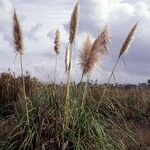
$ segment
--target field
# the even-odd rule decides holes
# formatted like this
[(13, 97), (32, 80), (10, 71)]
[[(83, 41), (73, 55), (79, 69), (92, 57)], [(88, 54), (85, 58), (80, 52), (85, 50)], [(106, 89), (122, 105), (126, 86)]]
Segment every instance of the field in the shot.
[[(20, 77), (17, 78), (10, 73), (2, 73), (0, 79), (0, 134), (0, 149), (55, 149), (69, 149), (103, 149), (109, 150), (115, 149), (148, 150), (148, 146), (150, 148), (150, 105), (150, 88), (139, 88), (123, 89), (116, 87), (107, 87), (107, 92), (105, 92), (105, 96), (101, 99), (102, 92), (105, 86), (89, 83), (84, 103), (84, 108), (81, 107), (84, 85), (85, 83), (77, 84), (71, 83), (70, 96), (71, 101), (69, 115), (69, 122), (65, 128), (63, 119), (64, 111), (65, 94), (66, 85), (45, 85), (33, 78), (32, 79), (28, 73), (25, 77), (26, 93), (29, 99), (28, 103), (29, 113), (29, 125), (26, 121), (26, 114), (23, 103), (23, 99), (20, 97), (22, 93), (21, 86), (22, 82)], [(100, 102), (99, 108), (97, 109), (99, 102)]]

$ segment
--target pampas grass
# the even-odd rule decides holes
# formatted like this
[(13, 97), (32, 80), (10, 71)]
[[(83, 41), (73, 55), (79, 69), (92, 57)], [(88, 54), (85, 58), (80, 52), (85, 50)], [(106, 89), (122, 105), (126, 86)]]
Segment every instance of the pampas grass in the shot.
[(67, 83), (66, 98), (64, 112), (65, 124), (68, 124), (69, 121), (68, 120), (69, 116), (68, 116), (70, 112), (69, 113), (70, 105), (69, 99), (70, 97), (70, 83), (71, 81), (70, 77), (71, 71), (72, 61), (72, 57), (73, 45), (75, 42), (76, 35), (77, 33), (79, 18), (79, 3), (78, 1), (74, 8), (71, 18), (70, 25), (69, 41), (69, 42), (67, 46), (66, 53), (65, 63), (67, 75)]
[(19, 54), (20, 58), (20, 62), (21, 74), (22, 78), (23, 90), (23, 95), (25, 103), (26, 115), (27, 123), (29, 126), (29, 115), (28, 104), (26, 95), (25, 84), (23, 69), (23, 59), (22, 61), (24, 52), (23, 44), (23, 40), (22, 29), (18, 18), (16, 12), (14, 8), (13, 19), (13, 39), (14, 47), (16, 54)]
[(60, 52), (61, 42), (61, 38), (60, 40), (61, 36), (60, 38), (60, 32), (58, 28), (55, 33), (54, 47), (54, 50), (56, 54), (55, 61), (55, 67), (54, 80), (54, 86), (56, 82), (56, 80), (57, 68), (58, 56)]
[(96, 39), (93, 44), (89, 36), (87, 38), (83, 46), (83, 49), (80, 55), (80, 63), (82, 71), (82, 74), (81, 83), (84, 76), (85, 75), (87, 75), (87, 80), (85, 85), (84, 88), (83, 96), (81, 106), (81, 114), (83, 111), (84, 104), (87, 88), (87, 86), (89, 81), (90, 75), (92, 71), (98, 63), (98, 62), (102, 61), (102, 57), (106, 55), (108, 53), (109, 45), (111, 42), (111, 38), (110, 33), (108, 27), (107, 25), (102, 32)]
[(57, 55), (60, 53), (61, 42), (60, 39), (60, 32), (58, 28), (55, 33), (55, 38), (54, 45), (55, 43), (54, 49)]
[(69, 38), (69, 42), (72, 43), (76, 40), (75, 39), (78, 27), (79, 19), (79, 2), (77, 2), (76, 6), (74, 8), (71, 18), (70, 27), (70, 31), (69, 36), (70, 34)]
[(91, 72), (95, 67), (98, 63), (98, 62), (102, 61), (103, 56), (105, 56), (108, 52), (109, 46), (111, 42), (111, 38), (108, 26), (106, 26), (100, 35), (95, 39), (94, 44), (91, 40), (89, 36), (87, 38), (84, 44), (83, 49), (80, 55), (80, 62), (82, 63), (80, 63), (82, 71), (82, 79), (84, 75), (87, 74), (89, 75)]
[(107, 26), (105, 26), (102, 32), (97, 38), (94, 42), (92, 47), (93, 51), (98, 51), (101, 57), (102, 57), (108, 53), (109, 46), (111, 42), (111, 39), (110, 32), (108, 24)]
[[(22, 31), (19, 20), (15, 11), (13, 17), (13, 41), (16, 54), (20, 55), (21, 77), (22, 78), (4, 74), (0, 76), (0, 96), (2, 100), (2, 105), (0, 105), (0, 116), (2, 114), (2, 119), (0, 118), (1, 135), (0, 136), (0, 149), (52, 149), (50, 150), (60, 149), (64, 150), (71, 149), (77, 149), (75, 150), (84, 149), (90, 150), (99, 149), (116, 149), (120, 150), (130, 148), (128, 142), (136, 142), (133, 135), (128, 127), (129, 122), (125, 122), (125, 120), (135, 119), (135, 123), (137, 124), (137, 120), (147, 113), (148, 109), (143, 109), (143, 113), (139, 115), (138, 110), (140, 109), (138, 105), (137, 109), (138, 117), (136, 120), (131, 114), (130, 105), (135, 104), (138, 97), (133, 97), (136, 95), (135, 92), (139, 93), (139, 91), (136, 87), (134, 92), (131, 88), (131, 91), (125, 90), (124, 94), (122, 89), (115, 87), (111, 87), (107, 96), (104, 97), (104, 101), (97, 101), (104, 96), (105, 91), (102, 90), (103, 85), (94, 84), (90, 84), (89, 81), (90, 76), (93, 72), (94, 68), (96, 68), (98, 63), (101, 63), (104, 56), (108, 54), (111, 38), (108, 26), (107, 25), (94, 41), (88, 35), (83, 45), (80, 57), (80, 64), (82, 72), (82, 79), (85, 75), (87, 78), (86, 84), (80, 84), (76, 85), (74, 82), (70, 87), (70, 76), (73, 46), (74, 46), (78, 23), (79, 3), (77, 3), (72, 14), (70, 26), (70, 35), (67, 47), (66, 54), (67, 86), (63, 85), (56, 85), (57, 59), (60, 53), (61, 42), (60, 31), (56, 30), (53, 50), (56, 55), (56, 59), (54, 81), (54, 88), (52, 84), (42, 83), (27, 76), (25, 76), (25, 82), (24, 80), (22, 59), (24, 55)], [(131, 43), (137, 24), (136, 24), (130, 32), (121, 49), (119, 54), (118, 59), (127, 52)], [(23, 92), (24, 107), (20, 107), (20, 101), (18, 101), (21, 91), (22, 83), (23, 81)], [(123, 101), (129, 98), (129, 110), (126, 109), (127, 103)], [(27, 100), (26, 95), (32, 100), (32, 105), (29, 104)], [(11, 100), (15, 100), (16, 96), (16, 101), (12, 103), (12, 108), (7, 106), (11, 105)], [(131, 143), (132, 149), (139, 149), (135, 144), (134, 148)], [(144, 95), (144, 100), (148, 98), (147, 90), (143, 90), (147, 92), (147, 96)], [(7, 116), (9, 120), (5, 119), (5, 110), (7, 110), (6, 116)], [(9, 114), (9, 108), (14, 111)], [(149, 104), (145, 102), (142, 104), (145, 106)], [(137, 143), (141, 149), (141, 143)], [(98, 105), (98, 113), (96, 111)], [(26, 82), (26, 92), (25, 89), (25, 84)]]
[(24, 48), (23, 47), (23, 38), (22, 31), (19, 20), (18, 19), (17, 15), (15, 10), (14, 9), (13, 20), (13, 41), (16, 54), (19, 54), (20, 58), (21, 73), (23, 81), (23, 86), (24, 98), (26, 98), (25, 87), (24, 77), (23, 72), (23, 64), (22, 60)]
[(137, 22), (129, 32), (120, 50), (120, 52), (118, 56), (117, 60), (111, 73), (107, 82), (107, 85), (109, 83), (111, 78), (114, 74), (115, 69), (120, 59), (120, 58), (122, 55), (127, 53), (129, 48), (130, 48), (131, 45), (133, 41), (135, 33), (137, 29), (138, 23), (140, 22)]
[(21, 26), (16, 13), (15, 9), (14, 8), (13, 21), (13, 38), (14, 38), (13, 42), (14, 44), (15, 52), (20, 55), (23, 55), (24, 48), (22, 47), (24, 47), (23, 44), (23, 39)]
[(122, 57), (120, 56), (128, 52), (128, 50), (130, 47), (134, 38), (135, 33), (139, 22), (137, 22), (130, 31), (123, 44), (118, 57)]
[[(110, 81), (112, 76), (114, 75), (114, 72), (119, 61), (122, 55), (127, 53), (129, 48), (130, 48), (131, 45), (133, 41), (136, 30), (139, 22), (137, 22), (129, 32), (121, 48), (116, 62), (108, 79), (107, 83), (108, 85)], [(97, 107), (97, 112), (100, 105), (101, 101), (105, 94), (107, 89), (107, 86), (105, 87), (100, 100)]]
[[(92, 41), (90, 38), (89, 34), (87, 37), (87, 38), (84, 43), (81, 54), (80, 55), (80, 63), (82, 71), (82, 77), (83, 79), (84, 74), (86, 74), (90, 73), (90, 72), (92, 69), (95, 63), (96, 62), (98, 57), (97, 58), (98, 54), (97, 56), (96, 53), (92, 51), (93, 42)], [(81, 80), (82, 82), (82, 78)]]
[[(67, 61), (65, 61), (66, 71), (67, 72), (69, 72), (71, 68), (72, 51), (73, 47), (73, 43), (75, 42), (75, 38), (77, 33), (79, 21), (79, 3), (78, 1), (74, 8), (73, 12), (71, 16), (70, 27), (69, 37), (69, 41), (66, 51), (66, 56), (65, 60)], [(66, 62), (68, 62), (70, 63), (66, 63)], [(68, 52), (69, 51), (71, 52)]]

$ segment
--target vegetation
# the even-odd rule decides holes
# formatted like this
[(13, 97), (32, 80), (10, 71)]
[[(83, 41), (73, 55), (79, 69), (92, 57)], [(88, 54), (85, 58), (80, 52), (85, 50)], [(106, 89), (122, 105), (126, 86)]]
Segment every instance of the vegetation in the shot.
[[(127, 52), (134, 36), (138, 23), (131, 29), (122, 47), (118, 56), (117, 61), (111, 73), (106, 85), (90, 84), (90, 76), (96, 66), (108, 52), (111, 41), (111, 36), (107, 25), (94, 41), (91, 41), (90, 36), (87, 37), (83, 46), (80, 57), (80, 62), (82, 73), (81, 82), (78, 84), (71, 82), (72, 56), (72, 52), (74, 48), (75, 39), (77, 35), (78, 24), (79, 20), (79, 3), (77, 3), (74, 9), (71, 17), (70, 26), (69, 41), (67, 45), (65, 62), (66, 66), (67, 79), (67, 83), (62, 85), (56, 85), (57, 61), (58, 61), (57, 57), (60, 52), (61, 41), (60, 32), (58, 29), (56, 32), (56, 36), (54, 42), (54, 50), (56, 53), (56, 59), (54, 83), (49, 84), (45, 84), (30, 76), (28, 72), (24, 76), (23, 65), (23, 39), (22, 30), (16, 13), (14, 10), (13, 21), (13, 39), (15, 51), (20, 57), (21, 75), (17, 78), (14, 73), (9, 72), (0, 74), (0, 149), (15, 150), (31, 150), (35, 149), (38, 150), (107, 150), (124, 150), (129, 149), (145, 150), (150, 147), (149, 143), (150, 137), (148, 128), (150, 127), (150, 89), (148, 85), (147, 88), (134, 88), (124, 89), (109, 85), (109, 81), (114, 74), (115, 69), (122, 55)], [(86, 82), (82, 81), (83, 77), (87, 78)]]
[[(21, 96), (23, 92), (21, 87), (22, 85), (22, 81), (21, 77), (15, 77), (15, 75), (10, 73), (2, 73), (0, 77), (0, 144), (0, 149), (55, 149), (62, 149), (62, 147), (68, 147), (65, 149), (87, 149), (91, 150), (98, 149), (137, 149), (144, 149), (148, 148), (150, 138), (149, 134), (150, 104), (150, 88), (123, 89), (116, 87), (108, 87), (104, 97), (101, 100), (101, 95), (105, 86), (103, 85), (93, 84), (89, 83), (82, 113), (81, 112), (81, 106), (84, 87), (85, 83), (77, 84), (71, 83), (70, 92), (71, 105), (70, 120), (67, 128), (64, 128), (63, 123), (63, 116), (65, 96), (66, 85), (56, 85), (56, 91), (54, 91), (54, 85), (47, 85), (43, 84), (34, 78), (30, 77), (28, 72), (25, 77), (26, 93), (27, 97), (32, 101), (32, 105), (28, 103), (29, 109), (30, 132), (27, 127), (26, 116), (24, 110), (22, 107), (22, 100)], [(101, 101), (98, 111), (96, 111), (100, 99)]]

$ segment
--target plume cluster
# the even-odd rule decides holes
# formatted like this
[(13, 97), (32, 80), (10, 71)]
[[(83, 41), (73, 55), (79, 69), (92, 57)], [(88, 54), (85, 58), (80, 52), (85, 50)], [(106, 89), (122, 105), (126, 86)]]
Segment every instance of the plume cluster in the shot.
[(15, 10), (14, 9), (13, 18), (13, 42), (15, 49), (16, 53), (22, 55), (23, 55), (23, 40), (22, 31), (19, 20), (18, 19), (17, 15)]
[(55, 38), (54, 43), (55, 44), (54, 49), (57, 55), (60, 53), (61, 42), (60, 39), (60, 33), (59, 29), (57, 29), (55, 34)]
[(129, 49), (132, 42), (133, 41), (135, 32), (137, 28), (139, 22), (137, 22), (130, 31), (128, 35), (125, 40), (125, 42), (123, 44), (119, 54), (119, 59), (120, 57), (120, 56), (126, 53), (127, 53), (128, 49)]
[(73, 43), (74, 42), (77, 31), (79, 20), (79, 1), (74, 8), (71, 18), (70, 27), (70, 34), (69, 39), (70, 43)]
[(90, 73), (94, 67), (104, 55), (106, 55), (108, 51), (109, 45), (111, 41), (110, 33), (107, 26), (106, 26), (102, 32), (94, 42), (94, 44), (91, 40), (89, 36), (87, 38), (82, 49), (82, 51), (80, 55), (80, 62), (82, 63), (80, 63), (82, 71), (82, 75), (84, 76), (86, 74), (90, 74)]

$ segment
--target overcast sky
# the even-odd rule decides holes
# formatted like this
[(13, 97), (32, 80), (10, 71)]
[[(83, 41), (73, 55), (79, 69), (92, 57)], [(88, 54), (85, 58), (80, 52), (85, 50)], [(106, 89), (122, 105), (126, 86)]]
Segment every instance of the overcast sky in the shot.
[[(80, 0), (80, 19), (79, 30), (74, 51), (74, 57), (72, 75), (72, 80), (79, 81), (81, 77), (81, 73), (78, 59), (82, 46), (82, 44), (88, 33), (94, 39), (102, 31), (104, 26), (108, 24), (110, 25), (112, 37), (112, 44), (110, 50), (110, 54), (104, 58), (101, 65), (93, 71), (91, 78), (93, 80), (97, 80), (102, 83), (107, 81), (118, 55), (121, 45), (129, 31), (137, 21), (140, 21), (136, 34), (135, 39), (128, 53), (120, 61), (115, 71), (116, 81), (111, 82), (130, 83), (146, 82), (150, 77), (150, 9), (149, 0)], [(64, 65), (64, 59), (66, 44), (68, 41), (68, 28), (72, 11), (77, 1), (75, 0), (53, 0), (55, 1), (47, 0), (0, 0), (0, 68), (0, 72), (8, 71), (8, 67), (17, 74), (19, 74), (19, 67), (18, 56), (15, 60), (15, 55), (12, 43), (12, 18), (13, 8), (15, 7), (17, 13), (21, 23), (23, 30), (25, 50), (24, 63), (24, 69), (29, 71), (32, 75), (43, 81), (49, 81), (53, 80), (55, 59), (55, 54), (53, 48), (54, 36), (55, 30), (59, 27), (61, 33), (62, 43), (61, 54), (59, 55), (59, 59), (57, 77), (58, 82), (66, 80)]]

